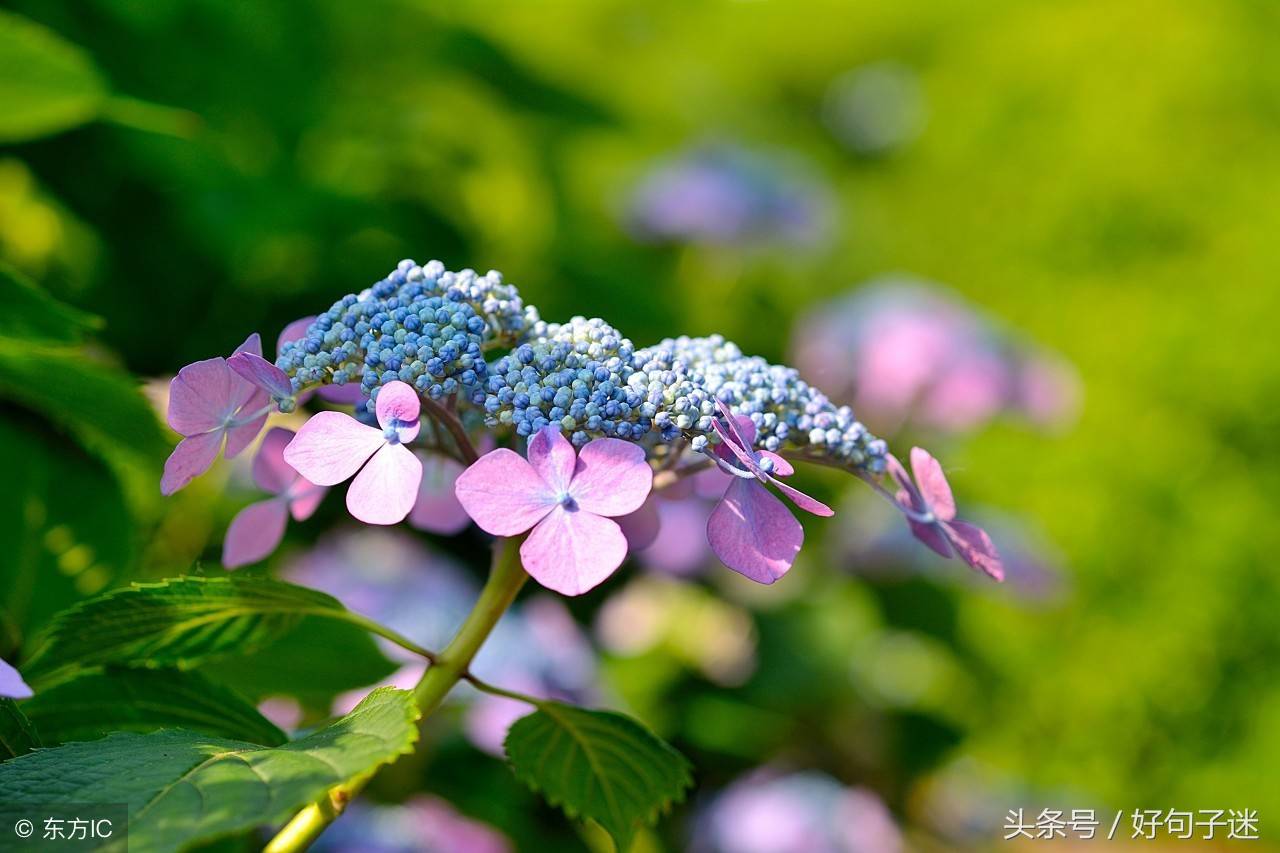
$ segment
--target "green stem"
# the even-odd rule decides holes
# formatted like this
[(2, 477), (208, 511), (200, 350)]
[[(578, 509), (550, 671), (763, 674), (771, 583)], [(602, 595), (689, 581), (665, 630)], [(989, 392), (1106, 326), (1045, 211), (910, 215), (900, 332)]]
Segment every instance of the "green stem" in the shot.
[[(472, 679), (468, 671), (470, 663), (501, 617), (510, 606), (528, 576), (521, 565), (519, 552), (522, 536), (495, 540), (490, 574), (474, 607), (449, 645), (439, 654), (431, 655), (432, 663), (414, 690), (415, 700), (423, 719), (428, 718), (460, 679)], [(371, 779), (373, 773), (332, 788), (324, 797), (302, 809), (276, 835), (264, 849), (264, 853), (294, 853), (307, 849)], [(501, 689), (483, 685), (495, 692)], [(513, 698), (526, 698), (511, 692)]]

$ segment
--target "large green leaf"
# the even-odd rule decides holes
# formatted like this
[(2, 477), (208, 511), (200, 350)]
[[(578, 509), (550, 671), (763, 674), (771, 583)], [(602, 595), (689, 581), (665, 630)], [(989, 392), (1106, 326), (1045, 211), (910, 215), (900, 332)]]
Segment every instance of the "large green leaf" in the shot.
[(211, 661), (199, 669), (212, 679), (254, 699), (261, 699), (271, 696), (291, 696), (308, 708), (327, 713), (335, 696), (343, 692), (377, 683), (396, 670), (397, 666), (382, 653), (367, 631), (360, 627), (317, 616), (307, 616), (295, 628), (274, 642), (248, 654)]
[(141, 392), (137, 382), (122, 371), (102, 363), (86, 352), (70, 347), (0, 338), (0, 398), (14, 400), (67, 429), (89, 448), (105, 456), (110, 456), (124, 450), (146, 459), (159, 460), (168, 452), (170, 443), (161, 429), (155, 413)]
[(0, 761), (24, 754), (43, 745), (40, 737), (32, 724), (21, 708), (12, 699), (0, 699)]
[(683, 756), (636, 721), (616, 712), (589, 710), (547, 701), (534, 713), (518, 720), (509, 730), (504, 747), (515, 774), (572, 818), (583, 817), (595, 820), (611, 835), (619, 852), (628, 850), (636, 829), (643, 824), (650, 824), (692, 784), (689, 764)]
[[(4, 471), (5, 487), (0, 490), (0, 542), (5, 547), (0, 564), (0, 618), (14, 628), (13, 639), (29, 638), (62, 609), (114, 585), (134, 563), (137, 529), (120, 485), (102, 461), (52, 433), (35, 414), (0, 406), (0, 471)], [(0, 656), (12, 656), (18, 650), (0, 642)]]
[(107, 87), (88, 54), (43, 26), (8, 12), (0, 12), (0, 142), (20, 141), (62, 131), (94, 119), (107, 99)]
[(0, 765), (0, 800), (10, 806), (75, 803), (127, 803), (129, 812), (128, 849), (134, 853), (174, 850), (258, 826), (281, 823), (306, 804), (325, 795), (329, 789), (363, 775), (409, 752), (417, 739), (417, 710), (410, 692), (381, 687), (369, 695), (351, 713), (319, 732), (275, 748), (203, 735), (180, 729), (167, 729), (148, 734), (116, 733), (97, 741), (76, 743), (37, 751)]
[(305, 615), (327, 615), (342, 619), (350, 615), (339, 601), (324, 593), (271, 579), (239, 575), (212, 577), (191, 576), (151, 583), (137, 583), (81, 603), (58, 615), (51, 624), (45, 642), (25, 668), (37, 681), (55, 671), (111, 664), (131, 666), (191, 668), (211, 658), (252, 651), (286, 633)]
[(81, 674), (71, 680), (41, 691), (24, 704), (23, 710), (40, 731), (43, 741), (49, 745), (100, 738), (113, 731), (149, 732), (160, 728), (179, 727), (208, 735), (221, 736), (272, 746), (284, 743), (287, 737), (241, 696), (197, 673), (171, 669), (153, 670), (111, 667)]
[(38, 339), (67, 343), (78, 342), (85, 332), (102, 326), (102, 319), (56, 300), (20, 272), (0, 262), (0, 304), (5, 305), (0, 315), (0, 335), (13, 338)]

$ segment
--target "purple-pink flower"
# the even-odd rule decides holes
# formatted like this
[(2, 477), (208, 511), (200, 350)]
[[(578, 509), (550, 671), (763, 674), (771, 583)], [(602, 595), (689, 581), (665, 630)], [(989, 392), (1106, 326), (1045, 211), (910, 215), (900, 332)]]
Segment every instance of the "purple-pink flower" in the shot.
[(347, 493), (346, 504), (353, 517), (370, 524), (395, 524), (404, 519), (417, 501), (423, 463), (405, 445), (417, 437), (419, 431), (420, 399), (407, 383), (393, 381), (382, 387), (377, 396), (375, 412), (380, 428), (364, 425), (347, 414), (331, 411), (317, 413), (308, 420), (284, 450), (284, 460), (306, 479), (320, 486), (336, 485), (355, 475)]
[(905, 515), (915, 537), (940, 555), (947, 558), (958, 555), (965, 563), (999, 581), (1004, 580), (1004, 570), (999, 554), (987, 533), (978, 526), (955, 520), (956, 506), (949, 484), (939, 463), (926, 450), (913, 446), (910, 457), (914, 482), (900, 462), (892, 455), (888, 456), (888, 471), (900, 486), (894, 501)]
[(32, 696), (33, 692), (23, 679), (17, 669), (0, 658), (0, 698), (17, 699), (26, 699)]
[[(234, 458), (251, 443), (265, 423), (269, 409), (269, 394), (231, 371), (227, 359), (216, 357), (191, 364), (182, 368), (170, 384), (167, 420), (169, 426), (184, 437), (166, 461), (161, 484), (161, 494), (172, 495), (209, 468), (225, 445), (225, 455)], [(232, 354), (250, 353), (261, 356), (261, 340), (255, 332)]]
[(409, 523), (419, 529), (443, 535), (455, 535), (470, 525), (471, 519), (458, 499), (455, 490), (456, 481), (464, 470), (462, 464), (451, 458), (439, 453), (423, 453), (418, 455), (422, 463), (423, 471), (417, 499), (408, 517)]
[(782, 577), (790, 568), (803, 542), (803, 528), (782, 502), (764, 486), (774, 485), (798, 507), (818, 516), (831, 516), (834, 512), (823, 503), (781, 482), (774, 476), (789, 476), (795, 469), (778, 454), (765, 450), (753, 450), (756, 428), (749, 417), (733, 415), (727, 405), (716, 400), (725, 424), (714, 420), (713, 428), (722, 441), (715, 447), (719, 468), (735, 476), (707, 523), (707, 539), (716, 555), (730, 568), (759, 583), (770, 584)]
[(456, 495), (468, 514), (486, 532), (500, 536), (513, 536), (532, 530), (520, 549), (523, 566), (541, 585), (566, 595), (581, 595), (606, 579), (622, 564), (627, 552), (627, 541), (618, 524), (610, 519), (636, 511), (644, 502), (652, 487), (652, 471), (640, 446), (620, 439), (600, 438), (587, 443), (577, 455), (569, 441), (554, 427), (543, 428), (528, 441), (528, 460), (508, 449), (499, 448), (478, 459), (457, 479)]
[(300, 522), (312, 515), (327, 491), (326, 487), (313, 484), (294, 470), (284, 459), (285, 449), (295, 435), (293, 431), (277, 427), (267, 432), (254, 459), (252, 472), (255, 483), (274, 497), (251, 504), (240, 511), (231, 522), (224, 542), (223, 565), (230, 570), (264, 559), (274, 551), (282, 539), (289, 515)]

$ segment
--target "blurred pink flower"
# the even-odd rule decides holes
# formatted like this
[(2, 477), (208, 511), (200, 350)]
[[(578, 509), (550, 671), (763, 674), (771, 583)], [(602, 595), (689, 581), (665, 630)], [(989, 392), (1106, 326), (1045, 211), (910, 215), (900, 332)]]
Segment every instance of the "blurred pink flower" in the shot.
[(881, 431), (891, 431), (906, 424), (951, 433), (974, 430), (1004, 412), (1021, 415), (1040, 427), (1055, 427), (1073, 421), (1080, 401), (1079, 381), (1072, 367), (1059, 357), (1021, 340), (935, 285), (904, 279), (891, 279), (863, 288), (815, 308), (798, 321), (793, 336), (793, 360), (803, 375), (837, 399), (850, 403), (864, 421)]
[(341, 821), (337, 821), (320, 836), (313, 848), (318, 853), (508, 853), (513, 849), (510, 840), (495, 827), (462, 814), (449, 802), (439, 797), (419, 794), (399, 805), (381, 805), (362, 800), (355, 802), (345, 812)]
[(455, 483), (464, 470), (461, 463), (440, 453), (419, 453), (423, 471), (417, 499), (408, 517), (409, 523), (416, 528), (441, 535), (454, 535), (467, 528), (472, 521), (455, 494)]
[(652, 472), (639, 445), (618, 439), (602, 438), (588, 442), (576, 456), (573, 446), (555, 427), (546, 427), (528, 441), (528, 460), (506, 448), (494, 450), (477, 460), (457, 479), (456, 496), (479, 527), (496, 536), (513, 536), (532, 530), (520, 548), (521, 560), (527, 572), (542, 585), (566, 595), (580, 595), (607, 579), (623, 562), (628, 544), (618, 524), (609, 518), (631, 514), (643, 504), (652, 486)]
[(295, 435), (292, 430), (276, 427), (267, 432), (253, 461), (252, 475), (257, 486), (275, 497), (251, 504), (243, 509), (233, 518), (226, 535), (223, 551), (223, 565), (231, 570), (263, 559), (274, 551), (283, 537), (289, 515), (299, 522), (312, 516), (328, 489), (314, 484), (297, 473), (284, 459), (284, 450)]
[(395, 381), (382, 386), (377, 397), (375, 411), (380, 428), (368, 426), (343, 413), (328, 411), (315, 414), (305, 423), (284, 451), (284, 459), (306, 479), (318, 485), (333, 486), (355, 475), (347, 493), (347, 508), (354, 517), (369, 524), (394, 524), (404, 519), (417, 501), (423, 463), (404, 446), (418, 436), (420, 401), (415, 391), (406, 383)]

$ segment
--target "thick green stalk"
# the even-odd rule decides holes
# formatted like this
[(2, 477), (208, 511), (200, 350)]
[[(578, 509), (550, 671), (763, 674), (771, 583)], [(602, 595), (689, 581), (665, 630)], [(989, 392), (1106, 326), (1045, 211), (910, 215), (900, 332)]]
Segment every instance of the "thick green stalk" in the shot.
[[(467, 673), (470, 663), (501, 617), (512, 603), (528, 576), (521, 565), (518, 551), (523, 537), (496, 539), (490, 573), (475, 605), (455, 637), (435, 659), (415, 688), (415, 700), (424, 720), (438, 707), (448, 693)], [(331, 789), (324, 798), (305, 807), (264, 847), (264, 853), (294, 853), (305, 850), (343, 811), (347, 803), (357, 795), (372, 777), (371, 774)]]

